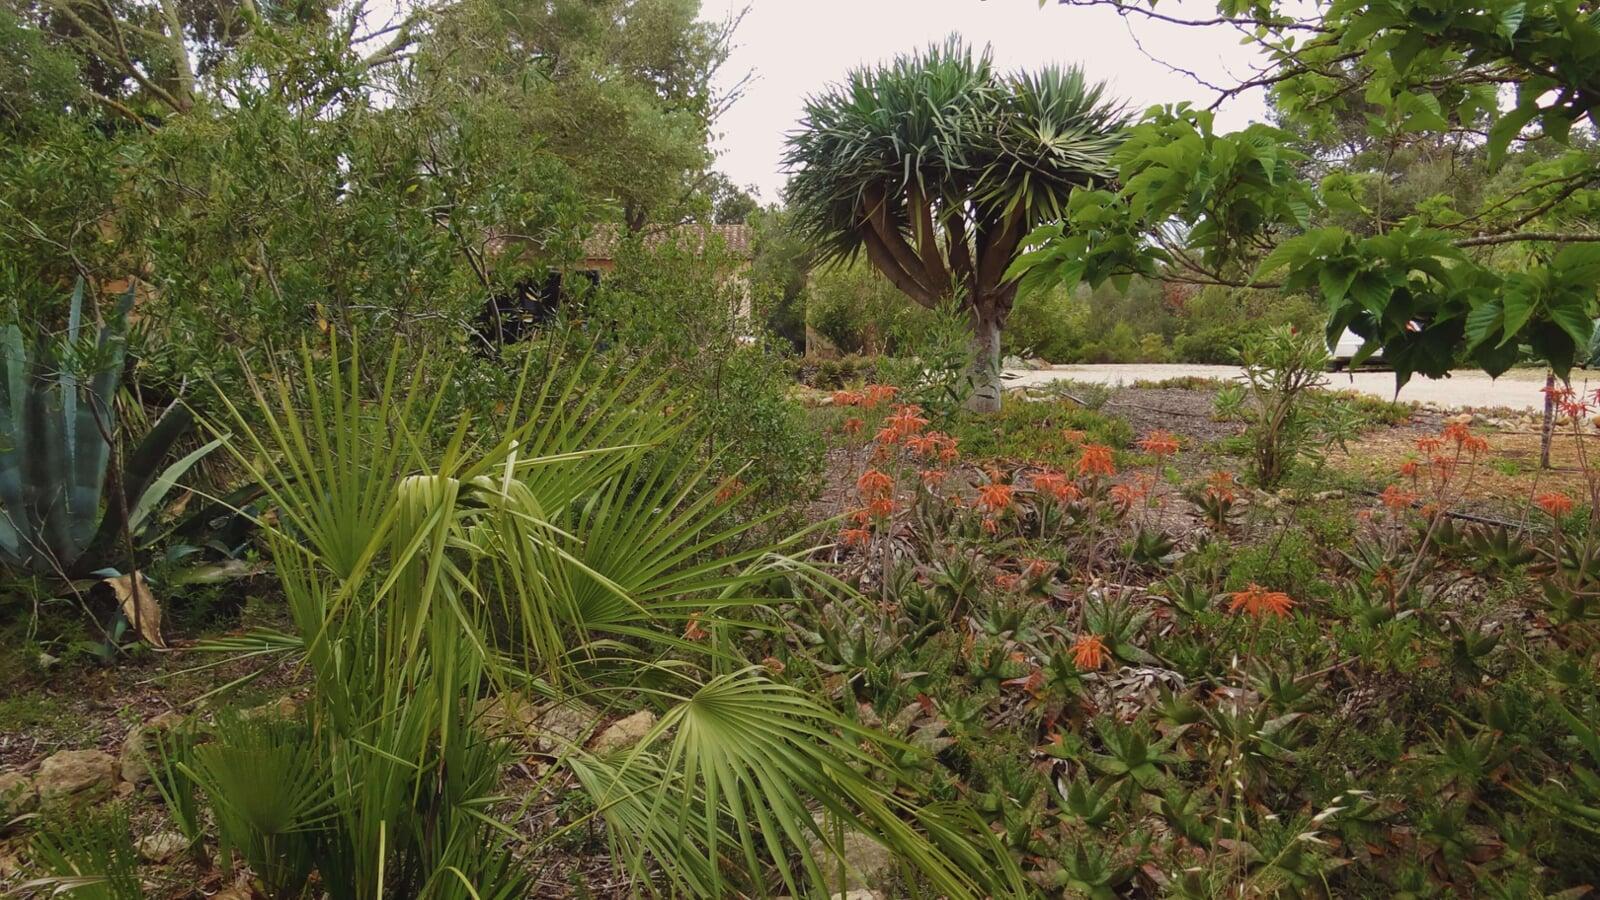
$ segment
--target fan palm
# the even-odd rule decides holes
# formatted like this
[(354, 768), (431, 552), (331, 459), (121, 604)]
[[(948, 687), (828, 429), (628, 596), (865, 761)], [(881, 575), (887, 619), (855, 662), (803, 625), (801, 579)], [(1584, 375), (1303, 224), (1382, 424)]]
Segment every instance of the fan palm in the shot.
[(1004, 276), (1026, 236), (1036, 225), (1062, 217), (1071, 190), (1111, 178), (1110, 156), (1119, 144), (1124, 118), (1120, 105), (1107, 101), (1103, 84), (1091, 84), (1079, 69), (1050, 67), (1036, 73), (996, 73), (988, 51), (977, 53), (953, 37), (945, 43), (874, 68), (856, 69), (844, 81), (809, 99), (799, 129), (789, 136), (786, 164), (792, 174), (786, 196), (799, 228), (821, 249), (824, 261), (850, 259), (861, 253), (903, 293), (928, 308), (955, 297), (971, 315), (976, 350), (974, 408), (990, 411), (998, 407), (1000, 335), (1017, 290)]
[[(612, 379), (547, 379), (519, 396), (502, 431), (470, 441), (468, 423), (434, 429), (437, 404), (397, 377), (398, 355), (375, 390), (360, 382), (335, 348), (324, 364), (303, 353), (304, 373), (259, 387), (250, 412), (231, 406), (236, 453), (282, 510), (269, 535), (298, 635), (260, 633), (232, 646), (300, 654), (315, 678), (306, 737), (317, 785), (289, 832), (311, 835), (292, 849), (309, 853), (320, 884), (334, 896), (372, 896), (400, 876), (421, 896), (514, 896), (515, 843), (556, 837), (516, 835), (490, 814), (503, 757), (476, 718), (479, 697), (522, 687), (570, 708), (648, 706), (661, 713), (655, 728), (630, 751), (592, 752), (573, 736), (539, 735), (590, 799), (621, 865), (647, 890), (703, 896), (821, 892), (829, 840), (814, 811), (875, 836), (900, 855), (912, 875), (945, 897), (992, 895), (1016, 889), (1016, 870), (959, 811), (911, 803), (880, 749), (892, 742), (846, 721), (799, 689), (778, 683), (742, 659), (722, 623), (765, 601), (759, 589), (774, 572), (805, 569), (785, 548), (750, 541), (751, 522), (728, 525), (735, 497), (709, 488), (703, 467), (675, 459), (661, 445), (674, 432), (671, 394), (654, 384), (619, 390)], [(683, 626), (690, 618), (717, 633), (712, 641), (690, 640)], [(219, 771), (206, 779), (208, 798), (229, 775)], [(449, 433), (440, 447), (430, 444), (429, 431)], [(231, 841), (260, 853), (265, 842)]]

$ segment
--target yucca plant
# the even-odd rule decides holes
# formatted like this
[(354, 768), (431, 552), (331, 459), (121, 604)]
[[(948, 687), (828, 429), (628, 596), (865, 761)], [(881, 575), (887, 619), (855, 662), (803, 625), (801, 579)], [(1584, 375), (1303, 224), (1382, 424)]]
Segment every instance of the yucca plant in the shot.
[[(298, 653), (312, 672), (315, 687), (306, 712), (323, 791), (307, 809), (316, 882), (333, 897), (372, 897), (384, 883), (409, 896), (522, 897), (525, 877), (512, 857), (533, 854), (585, 819), (544, 834), (516, 834), (492, 815), (506, 747), (486, 735), (472, 708), (481, 696), (521, 690), (546, 704), (593, 712), (644, 705), (660, 713), (655, 727), (628, 752), (594, 752), (581, 735), (540, 732), (540, 743), (586, 793), (622, 868), (639, 889), (697, 896), (814, 892), (826, 882), (838, 844), (813, 813), (884, 842), (905, 862), (909, 882), (951, 897), (1020, 892), (1015, 868), (959, 809), (913, 802), (888, 758), (909, 748), (843, 719), (800, 689), (779, 683), (741, 659), (731, 626), (749, 627), (773, 575), (806, 582), (809, 570), (778, 546), (748, 540), (756, 521), (728, 525), (736, 496), (710, 489), (703, 466), (672, 458), (661, 446), (676, 430), (668, 391), (618, 378), (547, 377), (535, 386), (526, 368), (503, 428), (488, 433), (437, 421), (438, 398), (406, 378), (399, 348), (374, 385), (334, 346), (323, 361), (305, 348), (301, 373), (256, 384), (251, 408), (224, 399), (236, 454), (280, 510), (268, 534), (298, 635), (260, 633), (230, 646)], [(212, 805), (230, 803), (220, 786)]]
[(162, 470), (161, 465), (176, 442), (192, 429), (193, 416), (181, 402), (169, 406), (124, 460), (108, 498), (108, 476), (117, 424), (115, 409), (126, 353), (127, 315), (135, 300), (132, 285), (91, 341), (83, 325), (84, 282), (80, 279), (72, 292), (66, 333), (59, 343), (40, 333), (30, 343), (16, 323), (0, 329), (0, 561), (14, 570), (71, 577), (105, 565), (105, 558), (124, 531), (137, 535), (147, 531), (163, 499), (183, 473), (216, 447), (216, 441), (203, 446)]

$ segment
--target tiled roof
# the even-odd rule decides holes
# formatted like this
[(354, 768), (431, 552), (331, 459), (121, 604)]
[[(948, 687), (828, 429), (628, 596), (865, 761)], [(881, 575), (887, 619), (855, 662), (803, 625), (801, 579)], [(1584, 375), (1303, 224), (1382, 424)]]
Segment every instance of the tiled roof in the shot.
[[(744, 224), (710, 225), (686, 224), (673, 226), (659, 226), (647, 228), (643, 236), (645, 247), (656, 247), (670, 240), (689, 240), (703, 244), (707, 237), (713, 235), (721, 239), (729, 253), (745, 259), (753, 257), (752, 229)], [(600, 226), (584, 243), (584, 256), (590, 259), (612, 259), (622, 232), (617, 226)]]

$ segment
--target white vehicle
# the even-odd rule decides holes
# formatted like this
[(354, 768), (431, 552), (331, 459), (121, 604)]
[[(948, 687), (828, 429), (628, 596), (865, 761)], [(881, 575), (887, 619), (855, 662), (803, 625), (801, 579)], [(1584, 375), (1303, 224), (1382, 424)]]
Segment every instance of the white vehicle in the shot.
[[(1347, 368), (1366, 340), (1350, 329), (1345, 329), (1330, 351), (1328, 368), (1334, 372)], [(1380, 349), (1362, 361), (1364, 366), (1382, 362), (1382, 350)]]

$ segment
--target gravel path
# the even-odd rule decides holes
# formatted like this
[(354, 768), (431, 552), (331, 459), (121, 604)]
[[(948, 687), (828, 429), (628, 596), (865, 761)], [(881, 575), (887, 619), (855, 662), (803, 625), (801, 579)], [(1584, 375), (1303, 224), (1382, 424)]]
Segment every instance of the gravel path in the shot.
[[(1398, 399), (1449, 408), (1506, 408), (1524, 410), (1540, 410), (1543, 406), (1544, 371), (1535, 369), (1516, 369), (1494, 380), (1476, 371), (1456, 371), (1450, 378), (1433, 380), (1416, 375), (1400, 392)], [(1063, 365), (1044, 370), (1008, 370), (1005, 374), (1007, 386), (1041, 385), (1058, 380), (1093, 382), (1111, 385), (1189, 377), (1232, 379), (1241, 375), (1237, 367), (1218, 365), (1156, 364), (1108, 364), (1104, 365)], [(1387, 371), (1365, 371), (1356, 373), (1330, 373), (1329, 386), (1334, 389), (1351, 389), (1386, 399), (1395, 398), (1395, 374)], [(1588, 391), (1600, 386), (1600, 373), (1596, 374), (1594, 385), (1589, 385), (1574, 372), (1573, 385)]]

